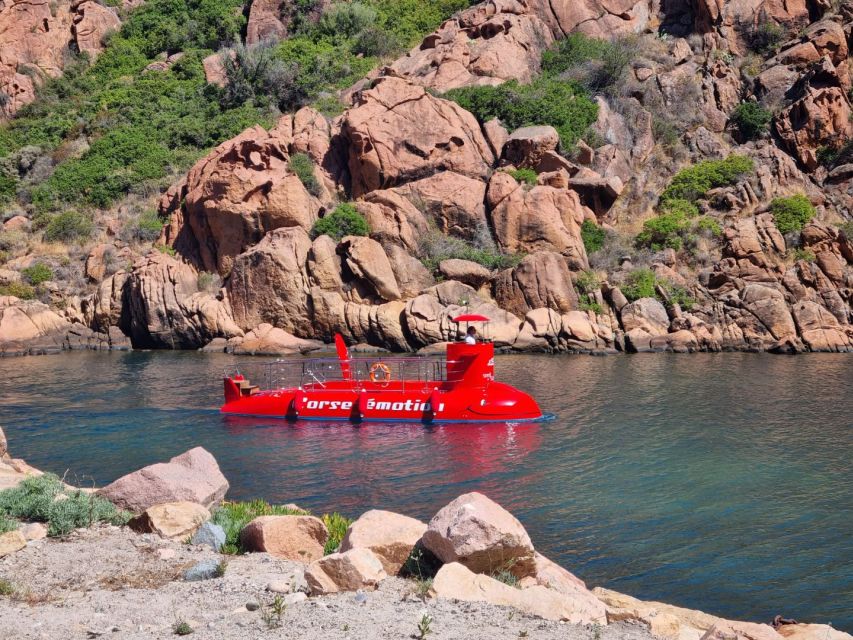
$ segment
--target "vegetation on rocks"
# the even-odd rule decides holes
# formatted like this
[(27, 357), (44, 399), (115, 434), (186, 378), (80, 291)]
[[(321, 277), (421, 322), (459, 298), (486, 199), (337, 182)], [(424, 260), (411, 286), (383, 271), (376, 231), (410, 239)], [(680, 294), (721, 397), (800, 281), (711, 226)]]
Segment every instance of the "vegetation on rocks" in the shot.
[(308, 155), (303, 153), (297, 153), (292, 156), (289, 161), (289, 168), (294, 172), (311, 195), (318, 196), (320, 192), (320, 185), (314, 174), (314, 163)]
[(559, 132), (561, 145), (564, 150), (570, 150), (595, 121), (598, 113), (598, 107), (578, 84), (542, 74), (530, 84), (523, 85), (513, 80), (497, 86), (475, 86), (453, 89), (444, 95), (475, 115), (481, 123), (497, 117), (509, 130), (532, 125), (551, 125)]
[(550, 49), (544, 52), (541, 61), (543, 75), (558, 77), (575, 82), (591, 94), (608, 92), (622, 80), (630, 62), (636, 58), (638, 46), (635, 37), (621, 38), (611, 40), (595, 38), (577, 32), (568, 35), (559, 41)]
[(814, 207), (806, 196), (802, 194), (798, 194), (793, 196), (776, 198), (770, 203), (770, 210), (773, 215), (777, 227), (782, 234), (801, 231), (805, 224), (811, 220), (815, 215), (815, 211)]
[(754, 170), (754, 163), (750, 158), (738, 155), (732, 155), (722, 160), (706, 160), (684, 169), (677, 173), (662, 194), (660, 200), (661, 208), (666, 208), (676, 201), (682, 200), (691, 203), (703, 197), (711, 189), (734, 184), (741, 178)]
[(641, 268), (633, 271), (628, 274), (625, 281), (622, 285), (621, 290), (627, 299), (632, 302), (641, 298), (656, 297), (655, 287), (657, 280), (656, 276), (653, 271), (647, 268)]
[(337, 512), (325, 514), (321, 517), (329, 532), (329, 537), (324, 547), (324, 555), (335, 552), (339, 548), (349, 526), (352, 524), (353, 520), (346, 517)]
[(364, 217), (358, 212), (352, 203), (341, 203), (332, 212), (317, 220), (312, 229), (312, 239), (322, 235), (327, 235), (338, 241), (347, 236), (367, 236), (369, 232), (369, 227)]
[(22, 270), (21, 274), (31, 285), (36, 286), (50, 280), (54, 276), (51, 270), (47, 265), (42, 262), (37, 262), (37, 263)]
[(272, 515), (304, 515), (305, 511), (284, 506), (272, 505), (262, 500), (255, 500), (246, 502), (226, 502), (213, 512), (211, 519), (213, 523), (222, 527), (226, 535), (226, 542), (221, 551), (227, 554), (235, 554), (245, 552), (240, 543), (240, 532), (250, 521), (257, 517)]
[(49, 242), (63, 242), (68, 243), (89, 238), (94, 230), (94, 224), (90, 216), (74, 210), (69, 210), (47, 217), (44, 234), (44, 239)]
[(0, 296), (13, 296), (23, 300), (29, 300), (35, 298), (35, 289), (28, 284), (20, 282), (14, 282), (0, 286)]
[(454, 236), (446, 235), (436, 228), (432, 228), (420, 238), (420, 251), (422, 263), (432, 271), (436, 271), (442, 261), (452, 259), (459, 259), (471, 261), (490, 269), (497, 270), (510, 268), (519, 265), (524, 255), (503, 253), (497, 248), (489, 233), (488, 229), (483, 228), (479, 230), (474, 240), (470, 242)]
[(743, 102), (737, 106), (732, 115), (732, 121), (744, 139), (751, 140), (759, 137), (767, 131), (773, 114), (756, 102)]
[(103, 498), (77, 490), (66, 489), (60, 479), (51, 473), (24, 479), (17, 487), (0, 491), (0, 517), (48, 523), (48, 536), (63, 536), (77, 528), (90, 526), (98, 522), (106, 522), (114, 524), (125, 524), (131, 515), (117, 510), (113, 504)]
[(535, 170), (527, 168), (510, 170), (509, 173), (516, 181), (529, 185), (527, 186), (534, 186), (537, 181), (537, 174)]
[(590, 220), (584, 220), (581, 227), (581, 234), (585, 249), (590, 254), (600, 250), (604, 245), (607, 234), (605, 230)]

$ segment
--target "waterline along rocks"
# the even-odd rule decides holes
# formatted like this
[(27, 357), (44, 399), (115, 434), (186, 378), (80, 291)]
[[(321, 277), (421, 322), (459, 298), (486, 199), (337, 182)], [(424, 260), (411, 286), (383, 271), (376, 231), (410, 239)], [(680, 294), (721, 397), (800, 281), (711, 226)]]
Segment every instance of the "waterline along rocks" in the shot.
[[(257, 354), (294, 354), (334, 338), (406, 353), (459, 337), (449, 318), (463, 310), (490, 316), (496, 345), (507, 351), (604, 353), (662, 351), (853, 351), (853, 223), (849, 41), (853, 14), (851, 1), (782, 4), (703, 0), (668, 8), (650, 0), (483, 2), (442, 1), (417, 22), (404, 4), (246, 0), (217, 0), (210, 16), (187, 4), (188, 23), (171, 23), (169, 43), (148, 32), (146, 20), (177, 20), (156, 1), (128, 2), (117, 8), (84, 3), (8, 2), (0, 9), (0, 105), (6, 120), (0, 134), (0, 355), (23, 355), (74, 349), (170, 348)], [(178, 94), (201, 99), (202, 115), (142, 116), (146, 106)], [(97, 101), (117, 117), (106, 119), (77, 95), (105, 86)], [(217, 21), (206, 40), (193, 25)], [(330, 68), (334, 80), (320, 78), (315, 67)], [(255, 81), (249, 67), (271, 69)], [(354, 11), (346, 29), (331, 27)]]
[[(611, 638), (623, 640), (676, 640), (708, 638), (746, 640), (850, 640), (851, 636), (822, 623), (797, 623), (778, 619), (772, 624), (735, 621), (663, 603), (643, 601), (605, 588), (588, 588), (583, 581), (537, 552), (522, 523), (483, 494), (473, 492), (460, 496), (438, 511), (428, 525), (403, 515), (379, 510), (367, 511), (341, 531), (333, 518), (316, 518), (293, 506), (279, 509), (288, 514), (255, 516), (278, 509), (260, 501), (214, 505), (211, 512), (200, 502), (188, 501), (154, 504), (124, 526), (93, 522), (55, 537), (26, 535), (43, 517), (39, 511), (0, 516), (8, 531), (0, 535), (0, 574), (3, 578), (0, 611), (11, 637), (22, 637), (33, 627), (62, 638), (83, 638), (109, 631), (135, 638), (162, 637), (183, 621), (202, 638), (240, 638), (253, 631), (287, 626), (289, 638), (315, 638), (320, 627), (331, 633), (342, 624), (333, 611), (344, 611), (348, 633), (391, 628), (402, 619), (413, 628), (427, 617), (435, 621), (437, 637), (525, 637), (529, 628), (546, 638)], [(124, 476), (129, 478), (198, 458), (217, 464), (203, 449), (197, 448), (173, 459)], [(190, 533), (200, 527), (211, 532), (217, 543), (209, 544), (207, 535)], [(76, 586), (81, 580), (90, 585), (81, 595)], [(11, 488), (24, 481), (35, 476), (21, 474)], [(493, 627), (489, 636), (478, 635), (477, 629)], [(32, 482), (28, 487), (31, 497), (38, 488)], [(110, 612), (110, 621), (103, 621), (102, 611)], [(8, 503), (0, 493), (0, 510)], [(329, 544), (331, 531), (338, 541)], [(22, 599), (31, 605), (20, 610)], [(208, 495), (197, 499), (209, 504)]]

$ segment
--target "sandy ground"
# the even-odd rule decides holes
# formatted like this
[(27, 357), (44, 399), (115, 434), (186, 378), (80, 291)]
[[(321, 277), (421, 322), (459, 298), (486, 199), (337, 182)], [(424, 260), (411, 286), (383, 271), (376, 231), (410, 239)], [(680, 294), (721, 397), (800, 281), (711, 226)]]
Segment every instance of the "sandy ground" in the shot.
[(299, 565), (263, 554), (229, 557), (224, 576), (200, 582), (184, 582), (181, 577), (184, 569), (204, 559), (221, 558), (207, 547), (198, 547), (162, 540), (152, 535), (140, 535), (115, 527), (106, 526), (76, 532), (63, 541), (44, 539), (0, 560), (0, 577), (13, 585), (15, 593), (0, 597), (0, 640), (34, 639), (69, 640), (80, 638), (128, 639), (175, 638), (174, 625), (185, 620), (194, 630), (189, 638), (235, 640), (262, 638), (366, 640), (418, 638), (418, 623), (425, 613), (433, 619), (428, 639), (452, 639), (491, 640), (517, 638), (576, 640), (651, 640), (650, 634), (642, 627), (621, 624), (595, 628), (552, 622), (524, 615), (513, 610), (484, 604), (422, 599), (416, 595), (416, 584), (396, 577), (385, 580), (378, 591), (361, 594), (350, 593), (313, 599), (287, 606), (278, 620), (271, 607), (275, 595), (265, 589), (270, 582), (298, 581)]

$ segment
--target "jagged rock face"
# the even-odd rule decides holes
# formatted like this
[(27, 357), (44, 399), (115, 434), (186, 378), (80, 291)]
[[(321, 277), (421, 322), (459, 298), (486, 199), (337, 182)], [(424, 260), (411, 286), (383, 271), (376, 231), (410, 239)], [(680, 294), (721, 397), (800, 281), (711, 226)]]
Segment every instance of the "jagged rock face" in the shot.
[(357, 104), (344, 115), (341, 124), (341, 135), (349, 146), (349, 167), (353, 196), (358, 197), (377, 189), (386, 188), (423, 178), (443, 170), (450, 170), (468, 177), (482, 179), (486, 177), (495, 158), (475, 118), (456, 104), (430, 95), (424, 89), (397, 78), (388, 77), (377, 80), (372, 88), (361, 93)]
[(391, 68), (394, 73), (405, 77), (417, 84), (442, 92), (458, 87), (474, 85), (494, 85), (512, 79), (527, 83), (538, 70), (541, 54), (553, 41), (551, 30), (541, 19), (520, 2), (495, 1), (483, 3), (462, 12), (454, 18), (447, 21), (406, 56), (396, 61)]
[(252, 328), (265, 322), (299, 336), (313, 337), (312, 307), (309, 295), (310, 285), (307, 269), (308, 254), (312, 249), (312, 243), (306, 232), (300, 226), (274, 230), (254, 247), (237, 257), (228, 284), (229, 295), (237, 324), (247, 329)]
[[(184, 193), (183, 225), (179, 225), (177, 233), (166, 239), (185, 253), (193, 254), (202, 269), (224, 275), (231, 271), (235, 257), (258, 242), (267, 232), (284, 227), (299, 227), (310, 231), (322, 207), (321, 203), (308, 192), (300, 180), (289, 168), (289, 145), (292, 141), (292, 119), (287, 115), (269, 132), (258, 126), (253, 127), (219, 146), (190, 170), (186, 182), (177, 195)], [(167, 197), (160, 211), (169, 211), (169, 207), (180, 202), (180, 197)], [(190, 238), (180, 239), (181, 231), (189, 232)]]
[(531, 310), (545, 307), (564, 313), (577, 308), (578, 301), (565, 260), (562, 256), (554, 252), (543, 251), (526, 256), (517, 267), (501, 272), (497, 277), (494, 284), (495, 298), (501, 307), (521, 317)]
[(198, 272), (189, 265), (164, 254), (154, 252), (136, 262), (124, 288), (125, 312), (122, 321), (126, 323), (122, 328), (131, 338), (135, 346), (178, 349), (198, 348), (206, 344), (215, 337), (230, 337), (242, 335), (242, 331), (233, 321), (228, 303), (198, 290)]
[(554, 251), (564, 256), (571, 269), (585, 269), (588, 265), (586, 251), (579, 231), (585, 216), (577, 192), (545, 186), (536, 186), (528, 190), (507, 173), (496, 172), (489, 182), (487, 197), (496, 239), (500, 248), (509, 253), (532, 253), (538, 251)]
[(54, 352), (61, 350), (65, 334), (72, 324), (61, 317), (43, 303), (35, 301), (24, 301), (12, 296), (0, 296), (0, 354), (16, 355), (20, 354)]
[(837, 72), (830, 59), (826, 57), (812, 67), (799, 82), (798, 99), (775, 118), (775, 129), (791, 153), (810, 171), (818, 167), (818, 150), (827, 146), (837, 146), (839, 140), (847, 140), (853, 133), (853, 124), (851, 124), (851, 107), (845, 91), (842, 87)]
[(488, 235), (488, 224), (485, 203), (486, 183), (482, 180), (468, 177), (452, 171), (443, 171), (432, 176), (409, 182), (393, 190), (404, 197), (410, 202), (416, 203), (443, 233), (471, 240), (475, 239), (481, 233)]
[(246, 45), (254, 45), (265, 40), (277, 40), (286, 36), (289, 24), (287, 19), (282, 20), (282, 15), (287, 13), (287, 9), (290, 4), (289, 0), (255, 0), (251, 3), (246, 31)]
[(535, 13), (543, 19), (551, 28), (556, 37), (561, 37), (577, 29), (590, 36), (605, 38), (639, 32), (647, 26), (656, 3), (645, 0), (531, 0), (529, 4)]
[(102, 39), (105, 34), (120, 27), (120, 21), (112, 9), (89, 1), (78, 4), (45, 0), (11, 0), (0, 5), (0, 90), (8, 96), (8, 100), (0, 109), (0, 118), (13, 116), (20, 108), (34, 100), (36, 86), (46, 78), (57, 77), (61, 74), (68, 45), (73, 40), (78, 49), (95, 57), (103, 48)]
[(783, 25), (793, 31), (803, 27), (809, 22), (809, 8), (806, 0), (693, 0), (696, 30), (703, 33), (712, 31), (728, 44), (729, 48), (736, 53), (743, 54), (747, 53), (749, 40), (755, 28), (768, 21)]

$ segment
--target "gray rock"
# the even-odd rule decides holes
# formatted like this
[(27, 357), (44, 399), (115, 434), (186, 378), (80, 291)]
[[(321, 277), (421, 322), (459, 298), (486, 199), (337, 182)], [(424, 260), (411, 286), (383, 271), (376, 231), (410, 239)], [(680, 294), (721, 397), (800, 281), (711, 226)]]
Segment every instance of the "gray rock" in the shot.
[(208, 521), (201, 526), (192, 538), (191, 542), (195, 545), (208, 545), (215, 551), (219, 552), (226, 541), (226, 534), (221, 526)]
[(208, 580), (216, 577), (219, 570), (219, 562), (216, 560), (206, 560), (198, 563), (184, 572), (184, 581), (199, 581)]
[(260, 607), (259, 603), (255, 601), (248, 601), (245, 606), (248, 611), (255, 611), (259, 609)]

